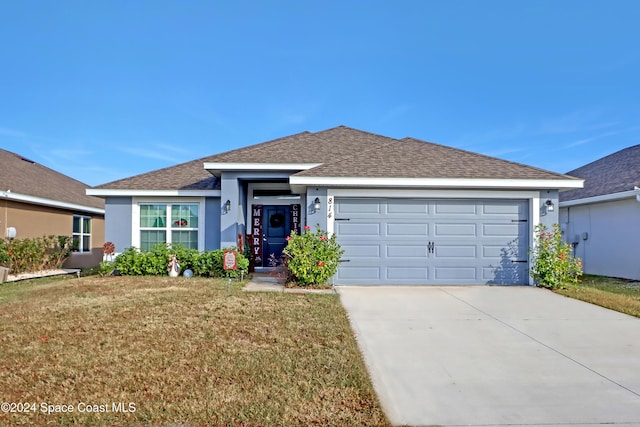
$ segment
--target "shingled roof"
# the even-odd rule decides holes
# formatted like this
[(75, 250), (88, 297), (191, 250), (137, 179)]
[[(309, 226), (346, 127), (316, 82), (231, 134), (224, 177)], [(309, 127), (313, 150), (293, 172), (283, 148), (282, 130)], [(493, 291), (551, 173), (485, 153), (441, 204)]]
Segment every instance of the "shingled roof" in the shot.
[(395, 139), (343, 126), (317, 132), (304, 132), (255, 145), (234, 150), (98, 186), (97, 189), (136, 189), (156, 190), (179, 189), (219, 189), (219, 182), (203, 167), (204, 163), (284, 164), (319, 164), (315, 167), (294, 173), (295, 176), (316, 177), (393, 178), (466, 178), (560, 180), (575, 179), (568, 176), (504, 160), (411, 138)]
[(640, 145), (636, 145), (619, 151), (569, 172), (568, 174), (585, 179), (585, 183), (584, 188), (567, 191), (561, 194), (561, 201), (568, 201), (634, 190), (634, 186), (640, 186)]
[(47, 200), (97, 209), (104, 209), (104, 201), (100, 198), (86, 195), (85, 191), (89, 186), (81, 182), (7, 150), (0, 149), (0, 191), (29, 196)]

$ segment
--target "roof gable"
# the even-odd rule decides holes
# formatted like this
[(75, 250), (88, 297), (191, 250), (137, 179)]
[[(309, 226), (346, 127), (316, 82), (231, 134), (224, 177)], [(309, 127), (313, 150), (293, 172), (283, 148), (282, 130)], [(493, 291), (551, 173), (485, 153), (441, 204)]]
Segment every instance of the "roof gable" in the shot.
[(46, 200), (97, 209), (104, 209), (104, 201), (99, 198), (86, 195), (85, 191), (89, 186), (81, 182), (7, 150), (0, 149), (0, 190)]
[(599, 196), (634, 190), (634, 186), (640, 186), (640, 145), (636, 145), (616, 152), (569, 172), (570, 175), (582, 178), (585, 180), (584, 188), (567, 191), (561, 194), (561, 201), (567, 201)]
[[(257, 165), (274, 165), (274, 170), (279, 165), (305, 165), (292, 172), (295, 176), (309, 178), (318, 177), (393, 178), (441, 178), (524, 180), (574, 180), (572, 177), (512, 162), (412, 138), (396, 139), (343, 126), (313, 133), (304, 132), (211, 156), (102, 185), (96, 188), (114, 190), (171, 190), (194, 189), (220, 189), (220, 182), (210, 174), (216, 170), (216, 163), (229, 170), (238, 165), (238, 170)], [(212, 171), (204, 170), (205, 163)]]

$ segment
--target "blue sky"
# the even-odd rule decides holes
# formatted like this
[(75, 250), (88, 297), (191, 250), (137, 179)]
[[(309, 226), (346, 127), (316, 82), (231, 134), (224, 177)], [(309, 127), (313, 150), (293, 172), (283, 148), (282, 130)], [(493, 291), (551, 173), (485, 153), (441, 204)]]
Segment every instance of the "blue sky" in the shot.
[(625, 147), (640, 144), (640, 2), (633, 0), (503, 0), (370, 0), (265, 0), (255, 1), (77, 0), (0, 0), (0, 148), (13, 151), (86, 183), (94, 185), (307, 130), (316, 131), (343, 125), (398, 138), (410, 136), (564, 173)]

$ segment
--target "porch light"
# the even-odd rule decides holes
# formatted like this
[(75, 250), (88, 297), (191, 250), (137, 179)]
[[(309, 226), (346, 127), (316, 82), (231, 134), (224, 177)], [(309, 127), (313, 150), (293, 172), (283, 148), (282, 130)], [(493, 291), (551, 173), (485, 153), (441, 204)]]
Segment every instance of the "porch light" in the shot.
[(231, 201), (229, 200), (227, 200), (224, 206), (224, 213), (226, 214), (230, 212), (231, 208)]
[(317, 196), (314, 201), (313, 207), (315, 212), (319, 211), (321, 207), (320, 199)]
[(548, 212), (553, 212), (555, 207), (554, 206), (553, 202), (550, 199), (545, 202), (545, 203)]

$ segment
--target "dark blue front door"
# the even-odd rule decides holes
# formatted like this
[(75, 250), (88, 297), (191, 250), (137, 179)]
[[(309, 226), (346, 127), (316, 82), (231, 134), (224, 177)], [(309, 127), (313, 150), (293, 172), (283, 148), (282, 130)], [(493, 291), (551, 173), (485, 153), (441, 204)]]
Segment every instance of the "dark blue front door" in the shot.
[(263, 256), (265, 260), (265, 266), (268, 266), (268, 259), (280, 259), (283, 250), (287, 243), (286, 239), (291, 231), (290, 221), (291, 215), (291, 207), (287, 205), (285, 206), (264, 206), (263, 213)]

